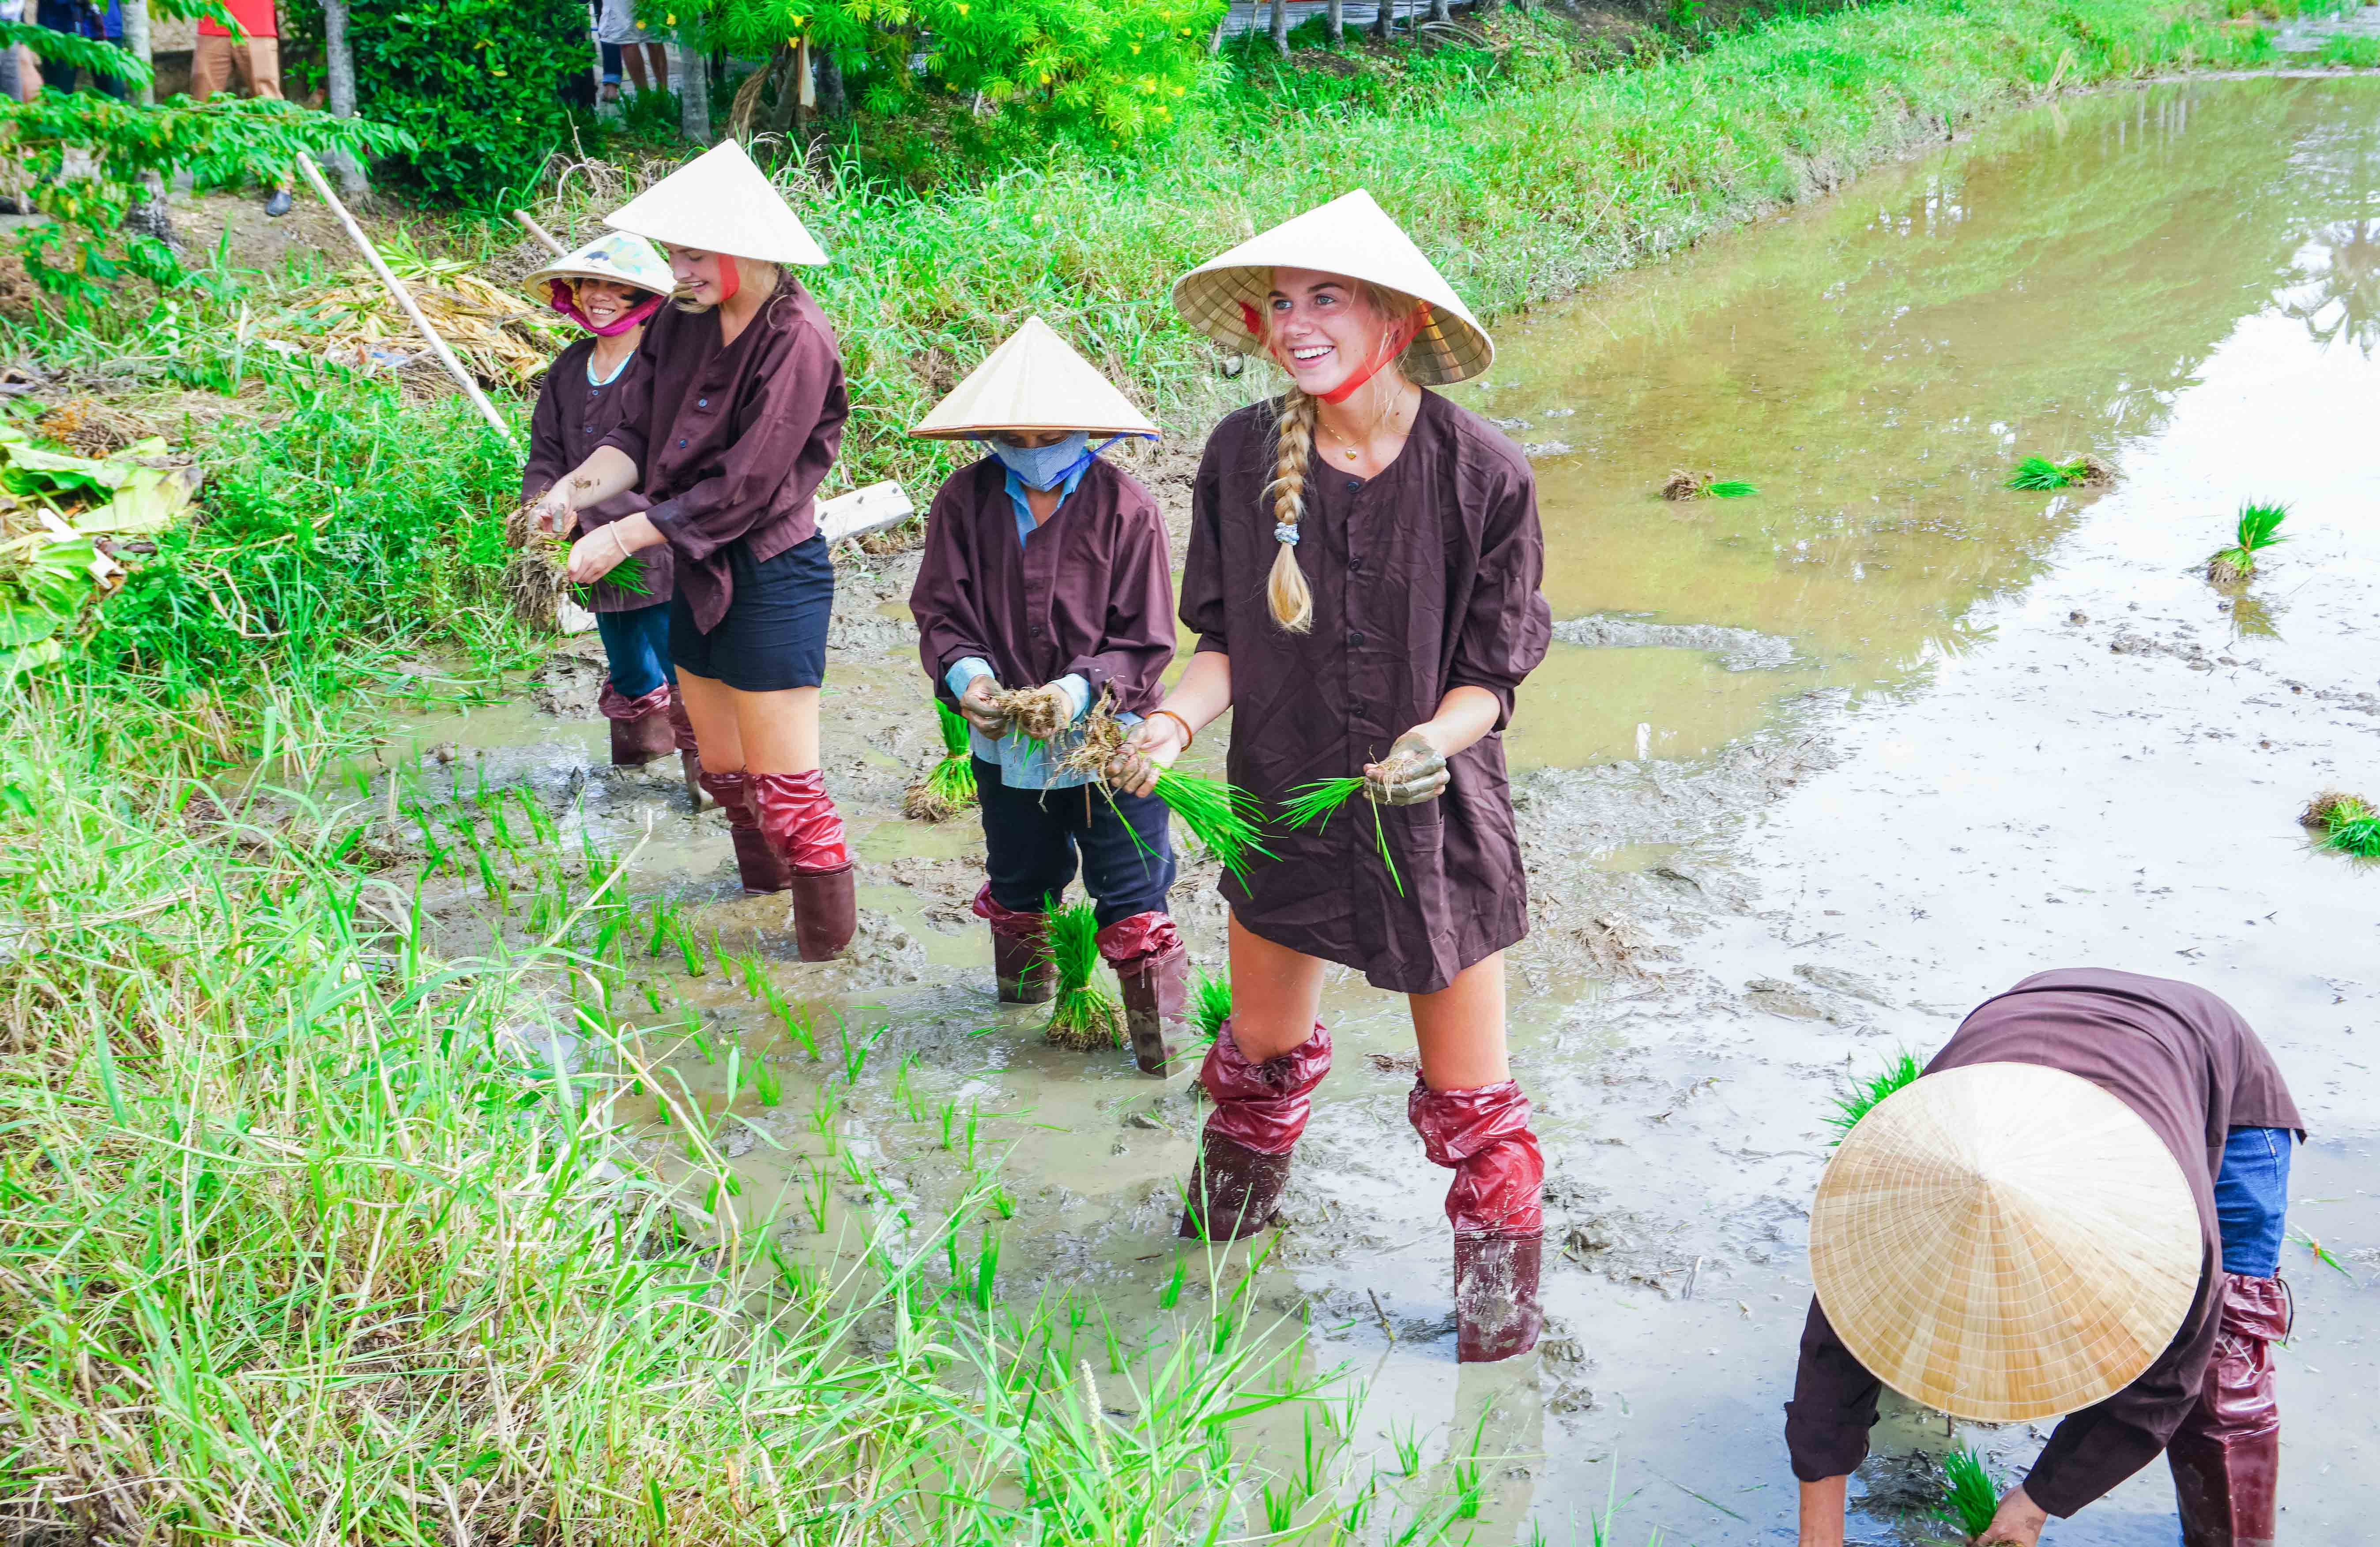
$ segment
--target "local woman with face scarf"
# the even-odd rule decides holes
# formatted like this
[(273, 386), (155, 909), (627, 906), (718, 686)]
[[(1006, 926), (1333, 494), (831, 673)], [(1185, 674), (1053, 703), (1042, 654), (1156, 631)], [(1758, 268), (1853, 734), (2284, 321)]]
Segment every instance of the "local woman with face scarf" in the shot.
[(795, 213), (735, 142), (726, 141), (674, 174), (606, 219), (609, 225), (661, 242), (678, 285), (678, 303), (656, 315), (640, 347), (651, 374), (627, 393), (619, 425), (546, 499), (546, 515), (557, 528), (572, 511), (638, 488), (650, 506), (574, 543), (569, 563), (574, 581), (600, 580), (626, 554), (668, 545), (676, 569), (669, 643), (699, 749), (702, 785), (728, 817), (744, 886), (754, 892), (790, 890), (801, 959), (828, 960), (848, 944), (856, 923), (851, 857), (819, 764), (819, 701), (834, 575), (815, 516), (815, 493), (836, 457), (848, 407), (837, 342), (817, 305), (783, 265), (827, 261)]
[(1361, 774), (1363, 795), (1327, 823), (1267, 837), (1279, 861), (1257, 865), (1246, 885), (1226, 875), (1233, 1013), (1199, 1075), (1215, 1108), (1206, 1127), (1182, 1233), (1218, 1238), (1252, 1233), (1270, 1218), (1331, 1051), (1318, 1008), (1326, 961), (1361, 968), (1373, 985), (1407, 995), (1420, 1055), (1408, 1114), (1430, 1161), (1449, 1168), (1459, 1358), (1484, 1362), (1525, 1351), (1536, 1339), (1542, 1160), (1506, 1055), (1503, 950), (1526, 933), (1525, 885), (1500, 739), (1519, 686), (1550, 640), (1532, 475), (1522, 453), (1477, 416), (1425, 389), (1485, 372), (1493, 347), (1438, 272), (1366, 193), (1354, 192), (1249, 241), (1183, 278), (1172, 298), (1188, 321), (1229, 347), (1269, 354), (1291, 378), (1283, 396), (1229, 415), (1209, 436), (1195, 488), (1181, 619), (1200, 636), (1196, 652), (1165, 703), (1135, 730), (1116, 777), (1145, 790), (1197, 730), (1232, 709), (1229, 777), (1276, 810), (1312, 780)]
[[(1148, 795), (1095, 793), (1091, 775), (1056, 766), (1079, 743), (1081, 721), (1099, 703), (1130, 725), (1155, 707), (1174, 640), (1167, 534), (1153, 498), (1133, 477), (1099, 457), (1092, 436), (1155, 435), (1154, 426), (1037, 316), (993, 353), (912, 432), (924, 437), (985, 439), (991, 453), (949, 478), (930, 508), (925, 554), (910, 600), (929, 680), (971, 724), (973, 765), (986, 838), (988, 879), (973, 907), (990, 924), (1001, 1001), (1039, 1004), (1052, 995), (1046, 908), (1080, 872), (1100, 923), (1097, 944), (1120, 979), (1135, 1059), (1143, 1072), (1164, 1075), (1181, 1043), (1187, 956), (1166, 903), (1175, 871), (1164, 805)], [(1029, 691), (1014, 719), (999, 699), (1004, 688)]]
[[(646, 323), (675, 285), (669, 266), (643, 238), (612, 232), (528, 277), (526, 286), (591, 335), (565, 347), (546, 372), (531, 421), (530, 449), (522, 481), (524, 501), (539, 500), (616, 429), (629, 387), (650, 372), (638, 353)], [(631, 573), (635, 587), (621, 584), (619, 570), (593, 587), (590, 602), (609, 666), (597, 708), (611, 724), (611, 761), (615, 766), (639, 766), (678, 749), (691, 799), (701, 804), (694, 735), (674, 690), (675, 671), (669, 653), (669, 614), (674, 587), (669, 548), (662, 544), (641, 553)], [(633, 490), (577, 511), (573, 538), (587, 536), (647, 508), (648, 501)]]

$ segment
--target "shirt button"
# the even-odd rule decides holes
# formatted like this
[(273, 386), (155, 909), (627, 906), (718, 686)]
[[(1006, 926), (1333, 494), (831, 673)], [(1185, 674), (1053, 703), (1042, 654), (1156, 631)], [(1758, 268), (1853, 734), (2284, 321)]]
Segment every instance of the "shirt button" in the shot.
[(1359, 490), (1362, 486), (1362, 480), (1350, 478), (1345, 483), (1346, 491), (1353, 492)]
[(705, 398), (698, 398), (698, 408), (707, 408), (709, 399)]
[(1363, 560), (1361, 554), (1350, 555), (1349, 562), (1349, 566), (1352, 571), (1360, 571), (1363, 566)]
[(1038, 626), (1032, 626), (1029, 630), (1030, 636), (1037, 639), (1042, 637), (1043, 629)]
[(678, 447), (683, 448), (687, 445), (686, 438), (679, 438), (676, 444)]
[(1347, 643), (1352, 647), (1362, 647), (1365, 642), (1365, 634), (1359, 630), (1349, 631), (1347, 638)]

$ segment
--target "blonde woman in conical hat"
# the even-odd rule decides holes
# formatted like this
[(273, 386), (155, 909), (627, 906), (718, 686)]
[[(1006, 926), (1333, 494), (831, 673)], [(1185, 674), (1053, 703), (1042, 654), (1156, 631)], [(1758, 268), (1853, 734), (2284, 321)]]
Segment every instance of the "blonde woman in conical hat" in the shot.
[[(530, 449), (522, 478), (523, 500), (539, 500), (616, 429), (628, 391), (651, 369), (638, 354), (645, 325), (675, 286), (667, 262), (642, 238), (613, 231), (528, 275), (524, 288), (588, 331), (589, 336), (565, 348), (548, 369), (531, 420)], [(639, 766), (678, 749), (690, 796), (698, 810), (701, 796), (693, 733), (674, 689), (675, 673), (669, 655), (669, 604), (674, 586), (666, 545), (646, 551), (636, 566), (634, 590), (618, 583), (616, 576), (594, 586), (590, 603), (607, 659), (607, 676), (597, 705), (611, 725), (611, 761), (614, 766)], [(645, 509), (649, 502), (634, 490), (578, 509), (573, 537), (581, 537)]]
[(827, 960), (847, 944), (856, 922), (851, 857), (819, 764), (819, 700), (834, 574), (815, 518), (815, 493), (836, 457), (848, 406), (836, 336), (788, 265), (824, 263), (825, 255), (762, 173), (734, 141), (722, 142), (606, 218), (609, 225), (661, 243), (677, 284), (677, 302), (654, 317), (640, 348), (652, 372), (625, 401), (620, 424), (547, 498), (557, 529), (575, 509), (639, 488), (650, 507), (579, 539), (569, 557), (574, 580), (598, 581), (628, 554), (668, 544), (676, 569), (669, 642), (699, 749), (702, 785), (728, 816), (743, 883), (751, 891), (791, 890), (798, 950), (804, 960)]
[[(1367, 195), (1357, 190), (1256, 238), (1183, 277), (1172, 298), (1186, 319), (1229, 347), (1269, 355), (1289, 379), (1281, 396), (1228, 416), (1210, 435), (1196, 485), (1181, 618), (1199, 635), (1198, 651), (1163, 706), (1133, 734), (1135, 755), (1116, 774), (1141, 789), (1225, 708), (1232, 709), (1231, 779), (1276, 807), (1308, 781), (1361, 774), (1375, 807), (1270, 840), (1280, 861), (1258, 866), (1246, 885), (1226, 876), (1234, 1012), (1199, 1076), (1213, 1102), (1182, 1232), (1221, 1238), (1258, 1229), (1271, 1214), (1331, 1050), (1318, 1016), (1324, 963), (1337, 961), (1410, 998), (1421, 1066), (1408, 1111), (1430, 1160), (1450, 1169), (1459, 1358), (1489, 1361), (1526, 1351), (1536, 1340), (1542, 1161), (1506, 1056), (1503, 950), (1526, 933), (1525, 885), (1499, 733), (1550, 638), (1533, 478), (1522, 454), (1479, 417), (1427, 389), (1484, 372), (1493, 354), (1487, 335), (1434, 267)], [(1374, 810), (1395, 863), (1393, 877), (1375, 852)]]
[(2040, 972), (1973, 1009), (1919, 1079), (1882, 1099), (1848, 1131), (1821, 1182), (1810, 1213), (1811, 1303), (1784, 1432), (1800, 1492), (1800, 1547), (1842, 1547), (1849, 1477), (1865, 1456), (1883, 1384), (1950, 1416), (1996, 1425), (2066, 1415), (1976, 1542), (1982, 1547), (2035, 1547), (2048, 1517), (2071, 1516), (2165, 1453), (2173, 1477), (2184, 1547), (2270, 1547), (2277, 1536), (2279, 1431), (2272, 1346), (2289, 1333), (2292, 1300), (2278, 1275), (2290, 1157), (2304, 1126), (2273, 1056), (2230, 1005), (2190, 983), (2104, 968)]
[[(1089, 776), (1056, 765), (1080, 741), (1080, 722), (1101, 700), (1127, 724), (1156, 709), (1175, 637), (1167, 533), (1153, 496), (1128, 473), (1097, 455), (1112, 437), (1155, 435), (1155, 426), (1037, 316), (990, 355), (912, 433), (924, 437), (984, 440), (990, 454), (951, 476), (931, 506), (923, 561), (910, 600), (926, 671), (937, 692), (970, 722), (989, 874), (973, 907), (990, 924), (1001, 1001), (1036, 1004), (1052, 995), (1045, 908), (1080, 872), (1100, 922), (1098, 944), (1122, 985), (1130, 1041), (1142, 1072), (1164, 1076), (1183, 1041), (1187, 956), (1166, 901), (1175, 872), (1165, 805), (1146, 794), (1089, 799)], [(1003, 687), (1035, 694), (1029, 736), (994, 700)]]

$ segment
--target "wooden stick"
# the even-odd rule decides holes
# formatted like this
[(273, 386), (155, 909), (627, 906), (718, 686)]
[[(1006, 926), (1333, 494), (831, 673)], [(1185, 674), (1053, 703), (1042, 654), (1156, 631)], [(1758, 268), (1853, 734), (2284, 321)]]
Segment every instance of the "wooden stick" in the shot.
[(564, 245), (535, 221), (526, 210), (516, 208), (511, 212), (512, 216), (536, 238), (546, 246), (556, 256), (565, 256), (568, 250)]
[(311, 155), (300, 151), (295, 158), (298, 168), (336, 215), (347, 234), (381, 281), (431, 347), (437, 358), (485, 420), (509, 443), (512, 439), (511, 429), (419, 310), (400, 281), (394, 274), (346, 208), (334, 192)]

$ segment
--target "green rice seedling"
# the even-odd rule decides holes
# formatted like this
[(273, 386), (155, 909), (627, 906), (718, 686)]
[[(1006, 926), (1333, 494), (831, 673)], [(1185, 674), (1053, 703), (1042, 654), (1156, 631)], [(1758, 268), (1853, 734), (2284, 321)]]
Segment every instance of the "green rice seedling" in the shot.
[(1159, 1309), (1170, 1310), (1178, 1303), (1184, 1286), (1186, 1273), (1186, 1260), (1177, 1254), (1172, 1272), (1166, 1285), (1161, 1287), (1158, 1299)]
[(2207, 579), (2217, 584), (2237, 584), (2252, 577), (2257, 566), (2257, 553), (2286, 541), (2277, 531), (2288, 512), (2287, 506), (2250, 503), (2242, 505), (2235, 527), (2235, 543), (2216, 553), (2207, 562)]
[(2338, 1257), (2322, 1245), (2319, 1239), (2301, 1228), (2293, 1226), (2289, 1230), (2290, 1238), (2306, 1247), (2316, 1261), (2354, 1281), (2354, 1274)]
[(831, 1199), (831, 1179), (824, 1170), (812, 1163), (808, 1166), (808, 1179), (801, 1193), (801, 1201), (806, 1213), (809, 1216), (816, 1233), (824, 1234)]
[(990, 1311), (993, 1307), (996, 1296), (996, 1281), (1001, 1253), (1001, 1236), (988, 1227), (981, 1236), (969, 1293), (970, 1303), (979, 1311)]
[(1231, 983), (1227, 978), (1212, 974), (1201, 968), (1194, 980), (1192, 990), (1192, 1019), (1205, 1041), (1211, 1043), (1220, 1035), (1222, 1026), (1232, 1014), (1232, 1005)]
[[(1251, 857), (1277, 858), (1262, 846), (1262, 806), (1252, 795), (1225, 781), (1169, 769), (1159, 772), (1152, 791), (1197, 842), (1245, 883)], [(1061, 771), (1092, 777), (1112, 803), (1114, 794), (1106, 782), (1106, 772), (1123, 749), (1130, 729), (1114, 717), (1105, 698), (1081, 724), (1078, 742), (1057, 765)]]
[(757, 1055), (754, 1066), (754, 1090), (761, 1106), (772, 1109), (781, 1104), (783, 1094), (781, 1082), (764, 1054)]
[(1825, 1120), (1839, 1130), (1832, 1143), (1837, 1145), (1867, 1113), (1888, 1097), (1919, 1078), (1923, 1068), (1911, 1052), (1903, 1049), (1877, 1074), (1858, 1084), (1849, 1095), (1837, 1098), (1837, 1111)]
[(940, 1130), (940, 1147), (946, 1151), (953, 1151), (957, 1104), (955, 1098), (941, 1102), (937, 1114)]
[(1662, 486), (1660, 493), (1664, 499), (1676, 502), (1705, 498), (1736, 499), (1753, 496), (1760, 493), (1755, 485), (1740, 480), (1717, 480), (1713, 474), (1682, 468), (1673, 470)]
[(988, 1204), (998, 1218), (1003, 1221), (1014, 1219), (1017, 1211), (1017, 1204), (1014, 1196), (1004, 1187), (995, 1186), (989, 1194)]
[(2318, 847), (2363, 858), (2380, 858), (2380, 814), (2362, 797), (2338, 791), (2325, 791), (2315, 796), (2299, 818), (2300, 824), (2321, 834)]
[(2035, 455), (2022, 457), (2004, 482), (2004, 487), (2024, 491), (2051, 491), (2079, 486), (2103, 486), (2114, 482), (2114, 468), (2094, 456), (2086, 455), (2060, 462)]
[(1101, 962), (1096, 940), (1099, 927), (1094, 906), (1087, 900), (1050, 908), (1043, 950), (1055, 966), (1056, 986), (1051, 1016), (1043, 1034), (1049, 1044), (1073, 1051), (1089, 1052), (1123, 1046), (1126, 1038), (1122, 1005), (1094, 980)]
[(692, 929), (681, 918), (673, 920), (673, 935), (679, 949), (686, 972), (690, 977), (698, 978), (706, 975), (708, 969), (704, 962)]
[(938, 700), (934, 701), (945, 753), (904, 792), (903, 814), (916, 820), (938, 822), (977, 804), (978, 798), (970, 754), (970, 728), (964, 717)]
[(1300, 1501), (1293, 1489), (1285, 1486), (1280, 1494), (1276, 1495), (1270, 1483), (1264, 1483), (1259, 1486), (1259, 1497), (1268, 1532), (1274, 1535), (1282, 1535), (1290, 1530), (1294, 1521), (1296, 1507)]
[(717, 1062), (715, 1047), (706, 1031), (698, 1027), (692, 1032), (692, 1041), (707, 1066), (715, 1066)]
[(1747, 481), (1732, 480), (1721, 480), (1711, 483), (1706, 492), (1710, 497), (1724, 499), (1735, 499), (1754, 496), (1760, 493), (1758, 489)]
[(1999, 1488), (1981, 1456), (1969, 1445), (1962, 1444), (1945, 1455), (1942, 1461), (1946, 1496), (1936, 1516), (1972, 1540), (1989, 1529), (1999, 1506)]
[(1408, 1479), (1417, 1477), (1420, 1471), (1422, 1443), (1417, 1421), (1400, 1434), (1391, 1424), (1390, 1437), (1402, 1476)]
[[(1360, 776), (1335, 776), (1295, 786), (1283, 814), (1284, 825), (1294, 832), (1313, 822), (1318, 832), (1326, 829), (1330, 817), (1364, 789), (1365, 780)], [(1372, 802), (1377, 850), (1400, 896), (1405, 895), (1385, 835), (1385, 825), (1377, 802)]]

